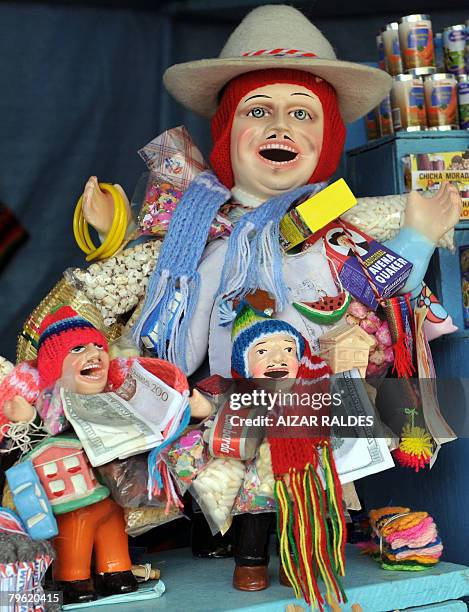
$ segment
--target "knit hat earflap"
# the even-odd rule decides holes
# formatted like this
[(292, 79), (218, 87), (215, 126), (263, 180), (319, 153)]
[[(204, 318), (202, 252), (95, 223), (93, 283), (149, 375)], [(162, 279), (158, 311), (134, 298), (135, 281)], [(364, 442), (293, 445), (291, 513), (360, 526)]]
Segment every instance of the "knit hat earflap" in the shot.
[(317, 165), (308, 181), (309, 184), (328, 180), (336, 170), (342, 153), (346, 134), (345, 126), (339, 110), (337, 95), (333, 87), (323, 79), (304, 71), (292, 69), (275, 68), (271, 69), (248, 72), (230, 81), (224, 90), (217, 111), (212, 120), (211, 127), (213, 147), (210, 159), (214, 171), (221, 183), (231, 190), (234, 185), (234, 180), (231, 163), (230, 146), (232, 125), (236, 109), (242, 98), (248, 93), (260, 87), (281, 83), (298, 85), (305, 87), (318, 96), (323, 108), (324, 120), (323, 139), (321, 151)]
[(73, 309), (69, 306), (63, 305), (44, 318), (39, 330), (40, 336), (38, 346), (37, 365), (40, 378), (40, 385), (42, 389), (51, 386), (61, 377), (63, 361), (71, 349), (81, 345), (92, 343), (102, 345), (107, 352), (108, 346), (106, 338), (92, 323), (82, 317)]
[(255, 309), (243, 299), (236, 309), (236, 317), (233, 323), (232, 332), (232, 346), (231, 367), (233, 377), (251, 378), (248, 365), (248, 354), (251, 347), (263, 337), (279, 334), (287, 334), (295, 340), (297, 349), (297, 357), (299, 362), (302, 358), (305, 348), (305, 341), (301, 334), (292, 326), (287, 322), (277, 319), (273, 319), (265, 313)]

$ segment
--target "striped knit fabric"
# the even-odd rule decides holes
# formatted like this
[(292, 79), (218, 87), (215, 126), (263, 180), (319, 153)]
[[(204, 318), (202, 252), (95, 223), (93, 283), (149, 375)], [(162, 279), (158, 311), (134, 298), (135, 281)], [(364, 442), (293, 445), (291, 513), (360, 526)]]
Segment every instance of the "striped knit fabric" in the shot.
[[(40, 390), (40, 382), (39, 373), (34, 362), (23, 362), (13, 368), (0, 383), (0, 427), (9, 422), (4, 415), (3, 410), (3, 406), (6, 401), (13, 399), (17, 395), (22, 397), (32, 404), (36, 401)], [(0, 442), (3, 437), (0, 431)]]
[(305, 341), (299, 332), (288, 323), (278, 319), (273, 319), (269, 316), (255, 309), (243, 299), (236, 309), (236, 316), (232, 328), (232, 348), (231, 365), (234, 377), (249, 378), (248, 357), (249, 350), (260, 338), (277, 334), (289, 334), (296, 342), (298, 360), (301, 360), (305, 349)]
[(80, 316), (74, 309), (67, 305), (61, 305), (54, 311), (46, 316), (41, 324), (39, 331), (40, 335), (38, 347), (37, 365), (41, 382), (41, 388), (52, 386), (61, 377), (63, 362), (70, 350), (80, 345), (85, 345), (89, 343), (94, 343), (102, 346), (104, 350), (108, 350), (107, 338), (89, 321)]

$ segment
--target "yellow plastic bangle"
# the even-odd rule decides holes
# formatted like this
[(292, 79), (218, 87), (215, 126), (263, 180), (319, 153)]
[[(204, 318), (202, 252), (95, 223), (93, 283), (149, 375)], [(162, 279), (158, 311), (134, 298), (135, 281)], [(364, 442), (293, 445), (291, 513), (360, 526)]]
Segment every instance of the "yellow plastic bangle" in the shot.
[(92, 255), (95, 260), (97, 252), (100, 259), (106, 259), (113, 255), (118, 249), (121, 244), (125, 234), (126, 226), (126, 211), (122, 197), (118, 191), (119, 200), (114, 199), (114, 214), (113, 223), (106, 239), (101, 246), (102, 250), (98, 253), (99, 250)]
[(83, 202), (83, 196), (80, 197), (75, 208), (73, 220), (73, 230), (76, 241), (80, 249), (87, 254), (86, 260), (91, 261), (97, 259), (106, 259), (115, 254), (120, 247), (124, 239), (127, 226), (127, 210), (122, 195), (113, 185), (106, 183), (99, 183), (99, 188), (104, 191), (108, 192), (112, 196), (114, 204), (114, 215), (112, 224), (110, 230), (102, 244), (97, 249), (90, 236), (88, 225), (84, 217), (82, 208)]
[[(126, 213), (123, 199), (119, 191), (111, 185), (103, 183), (98, 186), (104, 191), (108, 191), (113, 198), (114, 204), (114, 215), (112, 224), (104, 242), (86, 257), (86, 261), (92, 261), (96, 259), (105, 259), (110, 257), (116, 252), (123, 240), (125, 233), (125, 228)], [(83, 222), (86, 224), (86, 231), (85, 236), (89, 235), (86, 221)]]

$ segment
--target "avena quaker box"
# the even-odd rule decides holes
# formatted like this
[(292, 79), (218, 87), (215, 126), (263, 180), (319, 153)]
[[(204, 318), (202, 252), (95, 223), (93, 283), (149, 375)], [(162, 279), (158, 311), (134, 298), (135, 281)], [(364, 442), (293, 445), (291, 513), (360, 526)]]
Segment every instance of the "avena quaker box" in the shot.
[(334, 274), (335, 269), (344, 288), (348, 290), (357, 300), (375, 310), (378, 304), (375, 294), (370, 284), (369, 279), (373, 282), (380, 296), (386, 298), (394, 296), (404, 286), (412, 268), (411, 263), (391, 250), (350, 224), (344, 223), (354, 244), (354, 248), (360, 257), (361, 264), (358, 260), (352, 248), (348, 237), (339, 223), (331, 222), (320, 232), (324, 237), (325, 250)]

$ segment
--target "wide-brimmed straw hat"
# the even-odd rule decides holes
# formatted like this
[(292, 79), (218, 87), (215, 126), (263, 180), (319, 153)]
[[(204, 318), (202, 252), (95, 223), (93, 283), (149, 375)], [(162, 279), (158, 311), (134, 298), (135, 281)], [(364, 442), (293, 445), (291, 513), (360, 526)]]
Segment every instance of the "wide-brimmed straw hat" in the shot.
[(166, 70), (163, 80), (168, 91), (184, 106), (204, 117), (211, 118), (216, 111), (220, 92), (229, 81), (240, 75), (251, 71), (273, 68), (299, 69), (314, 74), (330, 83), (336, 90), (343, 119), (347, 122), (354, 121), (378, 105), (389, 91), (392, 83), (391, 77), (382, 70), (355, 63), (338, 60), (331, 45), (319, 30), (300, 12), (292, 7), (281, 5), (265, 5), (252, 10), (241, 22), (228, 39), (218, 58), (193, 61), (174, 65)]

